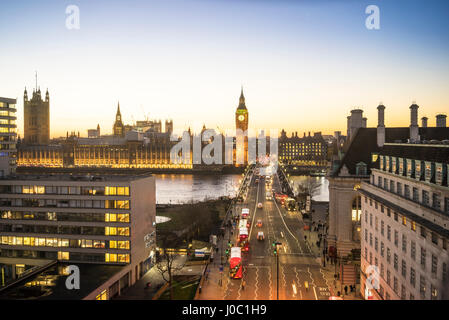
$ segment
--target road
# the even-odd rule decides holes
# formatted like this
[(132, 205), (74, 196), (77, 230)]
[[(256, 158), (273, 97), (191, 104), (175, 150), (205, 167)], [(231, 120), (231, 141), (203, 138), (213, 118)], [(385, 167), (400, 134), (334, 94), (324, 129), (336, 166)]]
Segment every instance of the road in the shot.
[[(303, 227), (304, 226), (300, 213), (285, 210), (282, 206), (273, 199), (266, 201), (265, 179), (261, 178), (259, 183), (256, 183), (256, 176), (253, 176), (249, 187), (248, 197), (245, 203), (237, 207), (237, 212), (241, 212), (242, 206), (250, 209), (251, 226), (249, 230), (250, 249), (248, 253), (242, 253), (243, 258), (244, 274), (243, 280), (235, 279), (231, 279), (226, 273), (224, 277), (222, 297), (215, 297), (219, 299), (232, 300), (264, 300), (277, 299), (277, 274), (276, 259), (274, 252), (273, 241), (281, 242), (282, 246), (278, 249), (279, 261), (279, 300), (328, 300), (330, 294), (329, 287), (320, 265), (320, 258), (314, 252), (304, 238)], [(273, 179), (272, 187), (276, 192), (280, 192), (279, 178), (275, 175)], [(234, 229), (233, 234), (230, 238), (233, 244), (237, 243), (238, 230)], [(265, 241), (256, 240), (258, 231), (263, 231), (265, 235)], [(256, 227), (256, 221), (262, 219), (262, 227)], [(257, 209), (258, 202), (263, 203), (263, 208)], [(246, 283), (245, 289), (241, 287), (242, 281)], [(309, 288), (304, 288), (307, 280)]]

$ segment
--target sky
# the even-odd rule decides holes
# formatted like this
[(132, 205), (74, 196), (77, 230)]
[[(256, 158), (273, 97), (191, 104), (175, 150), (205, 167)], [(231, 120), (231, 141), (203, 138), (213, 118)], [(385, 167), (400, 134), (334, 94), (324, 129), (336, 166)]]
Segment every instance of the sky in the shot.
[[(72, 1), (52, 0), (19, 0), (0, 3), (0, 96), (18, 99), (18, 132), (23, 136), (23, 91), (26, 86), (29, 97), (35, 85), (35, 71), (42, 91), (49, 90), (51, 137), (65, 136), (66, 131), (79, 131), (82, 136), (87, 136), (87, 129), (100, 125), (103, 134), (111, 133), (118, 101), (125, 124), (144, 119), (173, 119), (175, 131), (180, 132), (190, 126), (198, 132), (204, 123), (209, 128), (232, 129), (235, 125), (234, 115), (242, 85), (249, 114), (249, 126), (254, 129), (284, 129), (288, 132), (320, 131), (324, 134), (331, 134), (336, 130), (346, 131), (346, 118), (353, 108), (362, 108), (371, 128), (377, 125), (377, 106), (381, 101), (385, 106), (386, 126), (409, 126), (409, 107), (415, 100), (419, 106), (419, 117), (428, 116), (430, 126), (435, 126), (435, 115), (449, 110), (449, 1), (385, 0), (306, 0), (302, 1), (272, 0), (122, 0)], [(364, 11), (368, 5), (377, 5), (380, 11), (380, 30), (368, 30), (364, 24), (368, 16)], [(80, 29), (66, 29), (66, 8), (70, 5), (79, 6)]]

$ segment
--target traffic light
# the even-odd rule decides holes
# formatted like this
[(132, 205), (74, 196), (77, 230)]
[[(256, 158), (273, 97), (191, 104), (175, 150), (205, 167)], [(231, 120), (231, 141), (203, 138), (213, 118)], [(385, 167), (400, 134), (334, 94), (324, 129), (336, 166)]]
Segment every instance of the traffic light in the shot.
[(274, 254), (277, 255), (277, 248), (274, 249)]
[(226, 255), (228, 255), (229, 251), (229, 249), (226, 249), (225, 253), (226, 251)]

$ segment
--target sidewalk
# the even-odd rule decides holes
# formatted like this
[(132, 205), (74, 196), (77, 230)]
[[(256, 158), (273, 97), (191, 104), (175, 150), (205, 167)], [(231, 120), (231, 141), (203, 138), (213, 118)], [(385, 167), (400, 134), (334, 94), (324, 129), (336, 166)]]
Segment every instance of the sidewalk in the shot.
[[(217, 244), (218, 252), (214, 252), (214, 261), (208, 265), (208, 275), (207, 280), (205, 279), (202, 285), (201, 290), (197, 298), (199, 300), (218, 300), (224, 298), (226, 278), (229, 273), (229, 269), (227, 265), (227, 258), (225, 252), (222, 253), (222, 249), (226, 250), (231, 228), (226, 227), (225, 236), (220, 238)], [(222, 260), (221, 256), (223, 254), (223, 271), (224, 272), (220, 273), (220, 268)]]
[[(350, 292), (348, 285), (348, 293), (346, 296), (344, 293), (344, 285), (342, 286), (339, 279), (335, 280), (334, 276), (335, 272), (335, 265), (326, 262), (326, 267), (321, 267), (322, 272), (329, 286), (330, 291), (332, 296), (337, 296), (340, 290), (341, 296), (344, 300), (363, 300), (359, 291), (361, 287), (358, 283), (354, 292)], [(337, 264), (337, 274), (339, 271), (339, 267)]]

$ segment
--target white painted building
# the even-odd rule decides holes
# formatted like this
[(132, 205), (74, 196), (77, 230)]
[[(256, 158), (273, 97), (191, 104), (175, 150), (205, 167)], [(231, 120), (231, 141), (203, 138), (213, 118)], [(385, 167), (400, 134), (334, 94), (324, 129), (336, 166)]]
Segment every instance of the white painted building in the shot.
[[(361, 293), (366, 299), (409, 300), (449, 299), (449, 254), (448, 250), (449, 232), (449, 183), (448, 179), (449, 165), (449, 144), (439, 144), (385, 143), (379, 156), (379, 169), (372, 168), (369, 182), (362, 182), (360, 192), (362, 196), (361, 243)], [(378, 281), (373, 290), (366, 287), (366, 278)]]

